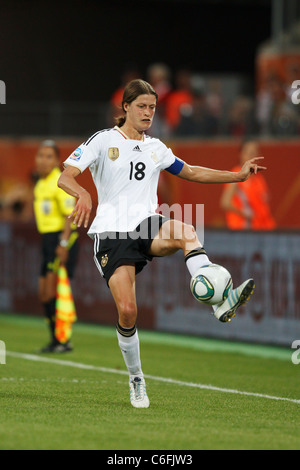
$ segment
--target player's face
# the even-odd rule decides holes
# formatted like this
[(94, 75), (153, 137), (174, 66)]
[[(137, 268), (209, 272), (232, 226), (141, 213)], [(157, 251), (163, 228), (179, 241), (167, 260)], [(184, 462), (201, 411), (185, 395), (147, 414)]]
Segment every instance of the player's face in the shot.
[(36, 163), (36, 169), (38, 173), (41, 177), (45, 177), (49, 175), (54, 168), (59, 164), (57, 155), (56, 154), (53, 148), (49, 147), (41, 147), (37, 152), (35, 161)]
[(129, 104), (125, 102), (124, 106), (126, 113), (126, 123), (134, 127), (138, 132), (145, 131), (150, 128), (154, 117), (156, 106), (156, 97), (153, 95), (143, 94), (145, 95), (139, 95), (134, 101)]

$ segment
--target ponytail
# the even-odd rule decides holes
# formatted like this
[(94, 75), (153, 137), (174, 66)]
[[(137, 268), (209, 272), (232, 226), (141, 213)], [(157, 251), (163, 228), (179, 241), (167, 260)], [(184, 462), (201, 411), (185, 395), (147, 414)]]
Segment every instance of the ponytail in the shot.
[(114, 117), (115, 123), (118, 127), (122, 127), (125, 123), (126, 119), (126, 117), (124, 114), (123, 116), (119, 116), (115, 118)]

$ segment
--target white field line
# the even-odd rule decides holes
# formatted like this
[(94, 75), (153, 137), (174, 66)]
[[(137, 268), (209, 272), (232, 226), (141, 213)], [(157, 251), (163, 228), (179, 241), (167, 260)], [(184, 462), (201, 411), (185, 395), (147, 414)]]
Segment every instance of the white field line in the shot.
[[(292, 403), (300, 404), (300, 400), (258, 393), (242, 391), (234, 389), (221, 388), (216, 386), (196, 383), (182, 381), (169, 378), (154, 376), (145, 374), (145, 378), (161, 382), (179, 385), (182, 386), (195, 388), (214, 391), (218, 392), (235, 394), (266, 399), (280, 401), (284, 401)], [(45, 357), (37, 355), (8, 351), (5, 353), (11, 357), (23, 359), (35, 362), (40, 362), (75, 368), (85, 370), (91, 370), (106, 373), (128, 376), (128, 372), (116, 369), (108, 368), (86, 364), (76, 362)]]

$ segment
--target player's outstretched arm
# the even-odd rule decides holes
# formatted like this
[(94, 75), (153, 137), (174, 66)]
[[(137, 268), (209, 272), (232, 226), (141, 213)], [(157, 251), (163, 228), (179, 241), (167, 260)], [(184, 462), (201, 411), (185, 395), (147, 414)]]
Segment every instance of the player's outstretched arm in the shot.
[(74, 223), (79, 227), (83, 224), (85, 228), (87, 228), (92, 208), (92, 202), (90, 194), (82, 187), (78, 183), (75, 178), (80, 174), (80, 170), (76, 167), (68, 166), (62, 173), (59, 178), (58, 182), (58, 186), (66, 192), (72, 196), (77, 197), (77, 202), (74, 209), (68, 218), (73, 218)]
[(204, 183), (231, 183), (242, 182), (248, 179), (251, 174), (257, 174), (258, 171), (266, 170), (266, 167), (261, 166), (257, 163), (265, 157), (256, 157), (251, 159), (244, 163), (244, 164), (239, 172), (234, 172), (223, 170), (218, 170), (197, 166), (188, 165), (186, 162), (178, 176), (189, 181)]

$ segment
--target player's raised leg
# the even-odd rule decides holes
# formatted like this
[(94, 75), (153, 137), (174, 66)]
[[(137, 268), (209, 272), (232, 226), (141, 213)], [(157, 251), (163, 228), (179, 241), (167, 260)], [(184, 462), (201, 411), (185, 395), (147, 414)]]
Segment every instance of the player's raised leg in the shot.
[[(203, 249), (202, 245), (199, 240), (195, 229), (192, 225), (186, 224), (178, 220), (172, 219), (173, 220), (167, 219), (162, 225), (159, 231), (152, 241), (149, 252), (152, 256), (165, 256), (170, 255), (181, 249), (183, 250), (185, 257), (194, 250)], [(210, 262), (206, 256), (205, 263)]]
[(236, 288), (230, 291), (227, 298), (222, 303), (218, 305), (214, 313), (215, 317), (222, 322), (230, 322), (236, 315), (236, 311), (239, 307), (247, 302), (254, 291), (255, 285), (253, 279), (249, 279)]
[[(185, 224), (177, 220), (167, 220), (162, 226), (159, 232), (152, 242), (149, 254), (156, 256), (163, 256), (172, 254), (180, 249), (184, 251), (186, 265), (190, 273), (192, 279), (192, 283), (202, 282), (207, 268), (213, 265), (200, 242), (196, 232), (193, 226)], [(247, 301), (253, 292), (255, 286), (253, 279), (249, 279), (235, 289), (232, 289), (232, 281), (230, 284), (228, 279), (225, 280), (224, 275), (225, 269), (215, 270), (211, 284), (224, 285), (221, 299), (209, 303), (212, 307), (214, 316), (222, 322), (229, 322), (235, 317), (237, 309)], [(200, 301), (204, 303), (208, 303), (205, 299), (193, 295)]]
[(123, 357), (129, 373), (130, 400), (132, 405), (137, 408), (148, 408), (150, 403), (147, 394), (145, 381), (141, 366), (140, 351), (138, 332), (136, 327), (137, 311), (135, 288), (135, 265), (124, 265), (117, 268), (109, 280), (109, 286), (117, 307), (118, 313), (117, 333), (118, 341)]

